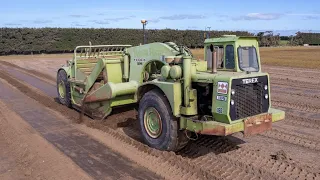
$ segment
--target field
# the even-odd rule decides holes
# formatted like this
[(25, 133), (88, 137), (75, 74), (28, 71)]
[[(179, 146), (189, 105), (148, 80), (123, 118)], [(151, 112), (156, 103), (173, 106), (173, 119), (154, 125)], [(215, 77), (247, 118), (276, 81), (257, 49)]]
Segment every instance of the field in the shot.
[[(261, 60), (263, 65), (282, 66), (290, 67), (307, 68), (316, 69), (320, 69), (320, 63), (319, 59), (320, 55), (320, 47), (279, 47), (267, 48), (262, 47), (260, 50)], [(203, 59), (203, 49), (197, 49), (192, 51), (197, 58)]]
[[(244, 138), (241, 133), (226, 137), (200, 136), (197, 141), (191, 141), (186, 148), (177, 153), (163, 152), (150, 148), (142, 143), (137, 124), (136, 112), (133, 108), (118, 109), (104, 121), (94, 121), (86, 117), (79, 123), (79, 113), (56, 102), (56, 72), (73, 54), (21, 56), (0, 56), (0, 179), (61, 179), (242, 179), (320, 179), (320, 78), (319, 66), (320, 48), (312, 47), (284, 47), (282, 48), (261, 48), (261, 56), (264, 71), (269, 73), (271, 77), (271, 90), (272, 106), (286, 111), (286, 119), (275, 123), (272, 130), (255, 136)], [(196, 57), (203, 58), (202, 48), (193, 51)]]

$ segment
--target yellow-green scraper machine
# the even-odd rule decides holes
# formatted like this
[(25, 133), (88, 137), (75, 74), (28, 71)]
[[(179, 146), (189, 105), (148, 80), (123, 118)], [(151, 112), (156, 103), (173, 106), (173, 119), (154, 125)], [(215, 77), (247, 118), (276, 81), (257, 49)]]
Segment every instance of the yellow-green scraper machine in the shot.
[(284, 119), (285, 112), (271, 107), (270, 79), (268, 74), (261, 72), (261, 67), (258, 42), (256, 37), (241, 37), (230, 35), (226, 35), (219, 38), (209, 38), (204, 41), (204, 60), (197, 60), (186, 46), (179, 46), (172, 42), (161, 43), (157, 42), (137, 46), (125, 45), (111, 45), (79, 46), (75, 48), (73, 58), (57, 71), (57, 89), (60, 102), (66, 106), (78, 109), (94, 119), (104, 119), (112, 112), (112, 108), (135, 103), (138, 107), (138, 118), (142, 136), (146, 144), (157, 149), (169, 151), (178, 151), (187, 144), (192, 133), (219, 136), (226, 136), (239, 132), (243, 132), (245, 136), (257, 134), (271, 129), (272, 123)]

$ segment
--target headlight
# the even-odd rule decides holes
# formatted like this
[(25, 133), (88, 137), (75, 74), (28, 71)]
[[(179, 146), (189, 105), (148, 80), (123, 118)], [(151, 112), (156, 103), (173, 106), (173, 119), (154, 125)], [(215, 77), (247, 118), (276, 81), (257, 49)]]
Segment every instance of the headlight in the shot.
[(233, 95), (235, 94), (235, 90), (233, 88), (231, 91), (232, 96)]
[(268, 90), (268, 85), (265, 85), (264, 88), (266, 90)]
[(269, 98), (268, 94), (265, 94), (265, 99), (268, 99)]
[(234, 100), (232, 100), (230, 101), (231, 105), (234, 105), (235, 104)]

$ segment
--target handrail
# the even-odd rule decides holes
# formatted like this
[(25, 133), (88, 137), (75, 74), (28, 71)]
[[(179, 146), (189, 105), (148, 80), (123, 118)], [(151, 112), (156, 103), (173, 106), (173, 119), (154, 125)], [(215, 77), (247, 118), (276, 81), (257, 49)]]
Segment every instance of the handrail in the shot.
[(75, 51), (79, 48), (86, 48), (101, 47), (130, 47), (133, 45), (90, 45), (92, 46), (88, 45), (83, 45), (85, 46), (77, 46), (74, 51)]
[[(89, 57), (93, 54), (95, 56), (99, 56), (101, 52), (106, 52), (104, 53), (110, 52), (108, 53), (117, 52), (123, 52), (124, 49), (128, 47), (133, 47), (130, 45), (95, 45), (91, 46), (89, 45), (87, 46), (77, 46), (74, 50), (74, 55), (75, 59), (77, 56), (78, 58), (77, 53), (80, 49), (80, 57)], [(84, 54), (84, 56), (81, 55)]]
[[(132, 45), (87, 45), (85, 46), (77, 46), (74, 50), (74, 59), (75, 77), (76, 79), (77, 60), (77, 58), (82, 58), (99, 57), (103, 57), (109, 55), (118, 55), (124, 52), (125, 48), (132, 47)], [(77, 52), (80, 51), (80, 52), (78, 55)]]

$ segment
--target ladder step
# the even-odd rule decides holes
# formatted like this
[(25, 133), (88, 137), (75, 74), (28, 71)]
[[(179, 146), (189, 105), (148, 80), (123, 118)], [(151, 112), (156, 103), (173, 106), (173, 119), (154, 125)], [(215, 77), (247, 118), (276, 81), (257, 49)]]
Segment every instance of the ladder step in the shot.
[(71, 79), (69, 79), (69, 83), (70, 82), (77, 84), (86, 85), (86, 82), (81, 80)]

